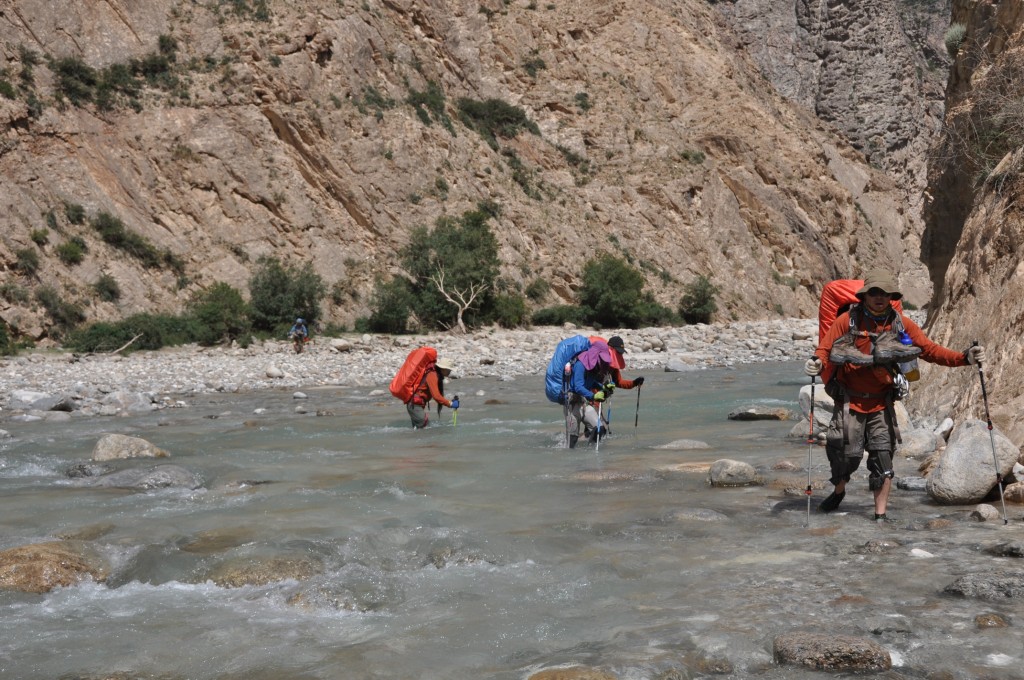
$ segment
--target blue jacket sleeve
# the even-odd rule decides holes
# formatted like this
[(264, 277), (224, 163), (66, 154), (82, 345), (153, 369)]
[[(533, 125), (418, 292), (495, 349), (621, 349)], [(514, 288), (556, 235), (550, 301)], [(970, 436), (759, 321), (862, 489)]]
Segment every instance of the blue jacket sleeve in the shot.
[(591, 399), (594, 393), (588, 388), (586, 378), (586, 373), (583, 365), (581, 361), (576, 361), (572, 366), (571, 376), (569, 385), (570, 391), (577, 394), (586, 399)]

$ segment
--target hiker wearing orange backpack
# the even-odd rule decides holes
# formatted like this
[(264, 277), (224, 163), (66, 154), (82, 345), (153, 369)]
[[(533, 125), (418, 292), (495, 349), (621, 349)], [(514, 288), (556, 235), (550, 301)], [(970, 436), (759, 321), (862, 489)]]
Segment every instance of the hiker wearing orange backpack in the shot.
[(845, 496), (847, 484), (860, 465), (866, 450), (869, 487), (874, 494), (874, 520), (881, 522), (888, 521), (887, 504), (893, 477), (893, 455), (900, 438), (893, 403), (910, 392), (907, 378), (902, 369), (918, 358), (935, 364), (951, 367), (985, 363), (985, 350), (977, 344), (960, 353), (931, 341), (913, 321), (891, 306), (902, 297), (894, 278), (883, 269), (866, 273), (863, 286), (855, 293), (859, 303), (839, 315), (819, 343), (814, 356), (805, 363), (805, 373), (811, 377), (821, 374), (827, 392), (835, 401), (836, 407), (826, 435), (826, 451), (831, 467), (831, 482), (836, 489), (818, 507), (825, 513), (836, 510)]
[(429, 424), (429, 412), (428, 403), (432, 400), (438, 404), (438, 413), (440, 413), (440, 407), (444, 406), (457, 410), (459, 406), (458, 396), (449, 401), (444, 395), (444, 379), (450, 375), (453, 366), (447, 358), (438, 358), (434, 366), (426, 371), (418, 386), (414, 391), (412, 397), (406, 405), (413, 427), (420, 430)]

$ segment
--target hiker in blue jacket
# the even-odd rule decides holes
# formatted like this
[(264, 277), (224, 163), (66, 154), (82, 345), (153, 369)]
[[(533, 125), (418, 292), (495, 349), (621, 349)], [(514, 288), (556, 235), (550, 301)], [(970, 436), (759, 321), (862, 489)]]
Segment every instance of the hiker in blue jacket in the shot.
[(569, 395), (569, 407), (567, 416), (567, 430), (569, 434), (569, 448), (575, 448), (579, 438), (581, 425), (585, 425), (585, 435), (592, 441), (603, 435), (599, 426), (598, 406), (609, 396), (614, 388), (609, 379), (611, 355), (608, 345), (603, 342), (595, 342), (572, 362), (568, 383)]

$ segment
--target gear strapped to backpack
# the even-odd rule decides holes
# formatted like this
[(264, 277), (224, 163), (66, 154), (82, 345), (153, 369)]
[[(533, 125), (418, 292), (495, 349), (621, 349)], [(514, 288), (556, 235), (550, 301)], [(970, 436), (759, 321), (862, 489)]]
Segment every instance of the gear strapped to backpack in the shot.
[(412, 400), (417, 389), (424, 379), (428, 370), (434, 367), (437, 359), (437, 350), (432, 347), (421, 347), (410, 352), (402, 366), (394, 377), (389, 387), (391, 394), (405, 403)]
[[(885, 409), (889, 412), (895, 441), (901, 444), (902, 440), (896, 419), (893, 403), (909, 395), (909, 379), (904, 374), (911, 374), (917, 379), (917, 358), (904, 362), (877, 360), (875, 350), (880, 334), (860, 330), (860, 301), (855, 292), (863, 286), (864, 281), (842, 279), (830, 282), (823, 289), (819, 305), (819, 342), (823, 339), (836, 319), (845, 311), (849, 311), (849, 326), (846, 333), (833, 344), (833, 351), (836, 361), (831, 355), (829, 360), (840, 365), (825, 378), (825, 392), (833, 399), (836, 408), (843, 411), (843, 433), (844, 445), (849, 441), (849, 397), (862, 398), (885, 399)], [(855, 392), (845, 387), (837, 378), (846, 363), (856, 365), (885, 365), (893, 376), (893, 386), (884, 392), (875, 394)], [(894, 300), (889, 314), (893, 315), (890, 330), (882, 333), (890, 333), (901, 340), (906, 334), (901, 315), (902, 306), (899, 300)], [(871, 341), (872, 351), (871, 355), (858, 351), (855, 340), (859, 337), (868, 337)]]

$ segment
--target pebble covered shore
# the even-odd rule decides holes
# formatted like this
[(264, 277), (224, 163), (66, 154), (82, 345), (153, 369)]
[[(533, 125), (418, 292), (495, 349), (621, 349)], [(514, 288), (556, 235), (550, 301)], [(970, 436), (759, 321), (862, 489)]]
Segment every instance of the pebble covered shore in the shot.
[[(412, 348), (428, 344), (453, 361), (455, 377), (486, 377), (509, 380), (528, 375), (542, 375), (558, 342), (574, 334), (595, 335), (594, 329), (542, 327), (511, 330), (488, 328), (461, 335), (447, 333), (409, 336), (347, 334), (341, 337), (315, 337), (302, 354), (295, 354), (287, 341), (262, 341), (245, 348), (188, 346), (124, 354), (79, 354), (57, 350), (32, 351), (0, 360), (0, 417), (11, 417), (33, 410), (49, 410), (12, 397), (12, 393), (42, 393), (64, 401), (63, 412), (103, 415), (165, 407), (197, 393), (326, 386), (385, 388)], [(622, 336), (627, 350), (626, 377), (635, 377), (639, 372), (696, 370), (765, 361), (790, 361), (809, 357), (817, 338), (817, 320), (786, 319), (769, 321), (599, 331), (600, 337)]]

